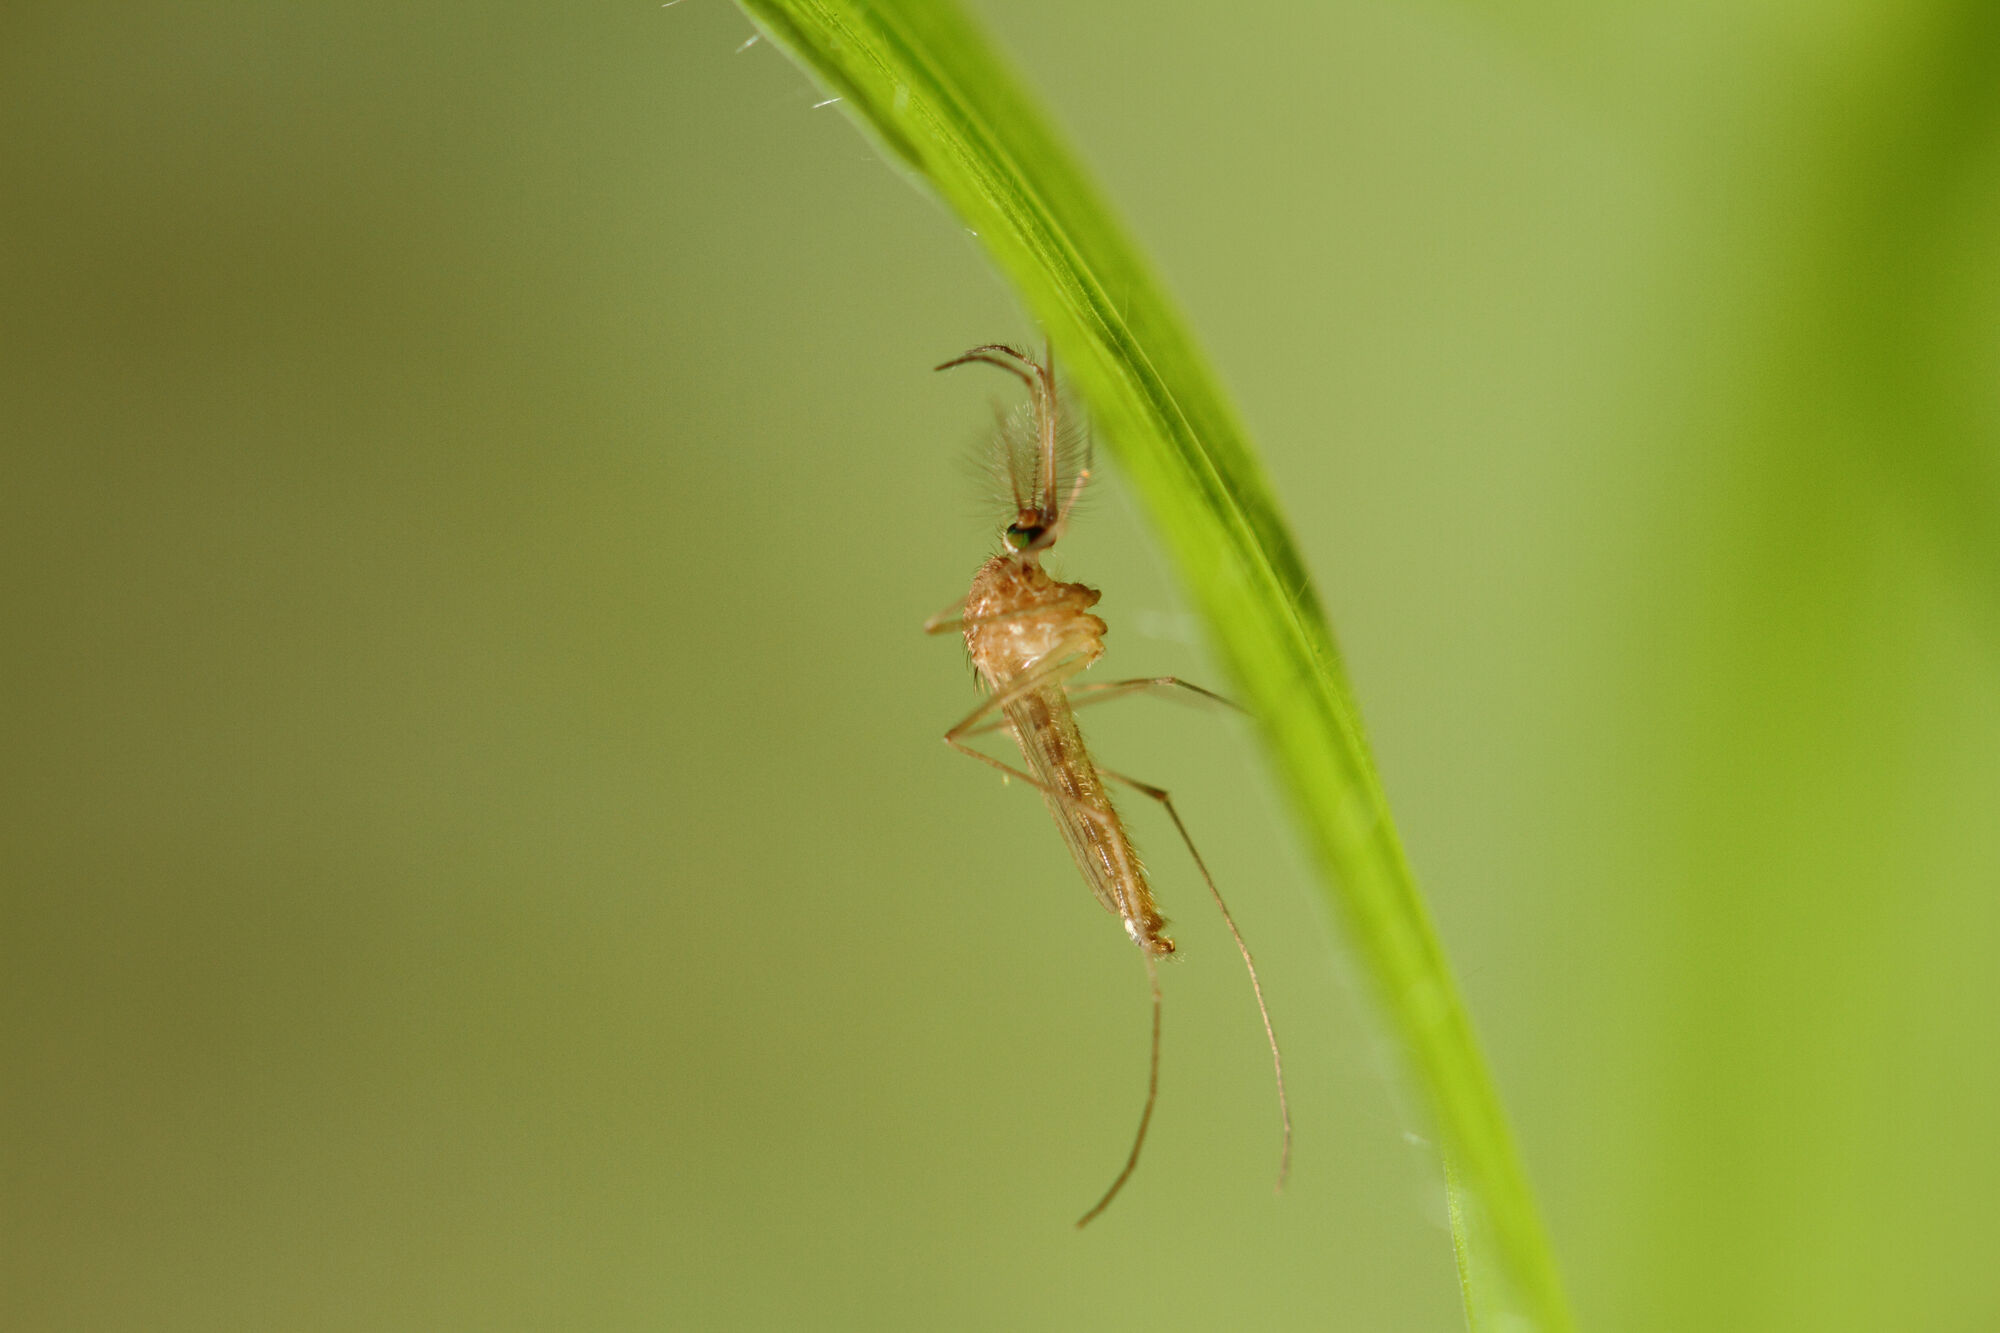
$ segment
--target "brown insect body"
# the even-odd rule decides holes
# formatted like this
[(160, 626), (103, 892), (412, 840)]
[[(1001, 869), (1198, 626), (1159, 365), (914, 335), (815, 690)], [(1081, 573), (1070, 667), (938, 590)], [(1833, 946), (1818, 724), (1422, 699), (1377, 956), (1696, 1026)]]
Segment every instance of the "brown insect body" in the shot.
[[(1175, 953), (1142, 864), (1106, 789), (1107, 776), (1160, 803), (1179, 832), (1244, 960), (1272, 1056), (1282, 1128), (1279, 1185), (1289, 1166), (1290, 1122), (1279, 1052), (1253, 959), (1167, 792), (1094, 765), (1076, 720), (1075, 706), (1143, 690), (1179, 688), (1216, 702), (1218, 697), (1170, 676), (1072, 687), (1071, 679), (1103, 657), (1106, 623), (1092, 612), (1101, 594), (1087, 585), (1056, 580), (1041, 567), (1041, 556), (1060, 539), (1089, 469), (1069, 464), (1068, 453), (1082, 444), (1081, 433), (1063, 419), (1053, 368), (1011, 347), (989, 343), (937, 368), (982, 363), (1015, 375), (1031, 392), (1029, 412), (1001, 420), (995, 473), (1011, 494), (1014, 516), (1003, 532), (1004, 550), (981, 565), (963, 602), (926, 622), (930, 634), (958, 630), (989, 697), (943, 737), (955, 750), (1038, 788), (1093, 896), (1119, 919), (1145, 959), (1151, 995), (1151, 1035), (1147, 1096), (1125, 1165), (1102, 1197), (1076, 1224), (1081, 1227), (1103, 1212), (1134, 1172), (1158, 1096), (1162, 1002), (1157, 960)], [(968, 745), (967, 740), (994, 730), (1011, 733), (1025, 761), (1020, 769)]]
[(1064, 682), (1102, 657), (1106, 622), (1089, 611), (1101, 594), (1084, 584), (1059, 582), (1042, 569), (1032, 553), (1007, 553), (994, 556), (977, 573), (964, 604), (963, 636), (968, 653), (990, 691), (1006, 697), (999, 706), (1030, 771), (1041, 785), (1046, 803), (1088, 885), (1105, 908), (1120, 917), (1133, 941), (1152, 955), (1163, 956), (1174, 952), (1142, 865), (1083, 740)]

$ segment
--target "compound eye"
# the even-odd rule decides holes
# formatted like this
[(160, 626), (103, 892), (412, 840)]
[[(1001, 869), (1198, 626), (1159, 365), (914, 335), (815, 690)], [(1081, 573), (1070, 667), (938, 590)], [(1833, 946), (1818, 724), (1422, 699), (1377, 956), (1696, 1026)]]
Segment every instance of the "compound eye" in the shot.
[(1004, 540), (1009, 549), (1017, 552), (1026, 550), (1034, 546), (1046, 533), (1047, 529), (1038, 523), (1024, 524), (1018, 522), (1009, 525), (1004, 534)]
[(1005, 529), (1004, 540), (1010, 550), (1018, 552), (1034, 548), (1043, 541), (1049, 530), (1044, 513), (1039, 507), (1023, 507), (1017, 511), (1017, 518)]

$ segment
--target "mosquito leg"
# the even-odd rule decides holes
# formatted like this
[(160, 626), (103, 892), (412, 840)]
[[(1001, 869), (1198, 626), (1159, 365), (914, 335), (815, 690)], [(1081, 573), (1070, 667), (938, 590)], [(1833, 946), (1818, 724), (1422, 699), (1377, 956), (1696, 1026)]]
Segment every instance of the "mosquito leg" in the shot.
[[(957, 735), (948, 733), (945, 738), (947, 744), (956, 751), (991, 767), (1010, 778), (1018, 780), (1102, 825), (1110, 825), (1113, 818), (1110, 812), (1050, 786), (1041, 779), (1014, 765), (964, 744)], [(1114, 776), (1100, 769), (1100, 776)]]
[(1096, 654), (1082, 651), (1091, 641), (1091, 636), (1080, 632), (1056, 644), (1040, 664), (1009, 682), (1005, 689), (994, 691), (960, 722), (947, 731), (945, 738), (949, 744), (962, 736), (996, 728), (997, 724), (974, 726), (983, 718), (1039, 690), (1060, 686), (1095, 660)]
[(1163, 676), (1107, 682), (1096, 682), (1068, 687), (1069, 698), (1074, 708), (1108, 701), (1141, 692), (1157, 692), (1162, 694), (1175, 689), (1185, 691), (1201, 700), (1221, 705), (1239, 712), (1244, 711), (1240, 706), (1223, 696), (1174, 676)]
[(923, 623), (923, 629), (926, 634), (937, 634), (962, 628), (964, 624), (963, 612), (965, 605), (964, 599), (960, 599), (926, 619)]
[[(945, 738), (947, 744), (956, 751), (996, 769), (1008, 777), (1022, 781), (1039, 790), (1064, 800), (1075, 800), (1049, 787), (1039, 779), (1020, 768), (966, 745), (953, 734), (948, 733)], [(1088, 811), (1089, 807), (1080, 802), (1076, 802), (1078, 808)]]
[(1087, 666), (1095, 657), (1078, 650), (1090, 641), (1081, 635), (1057, 647), (1044, 662), (1009, 684), (1007, 690), (995, 692), (943, 736), (948, 746), (1006, 774), (1024, 781), (1067, 810), (1091, 821), (1101, 832), (1117, 858), (1114, 878), (1120, 887), (1110, 891), (1087, 873), (1085, 877), (1101, 904), (1127, 924), (1128, 931), (1144, 924), (1143, 917), (1125, 891), (1139, 873), (1130, 856), (1129, 844), (1115, 813), (1108, 806), (1101, 808), (1048, 784), (1043, 780), (966, 744), (963, 737), (985, 733), (1009, 725), (1004, 715), (981, 721), (1015, 701), (1038, 690), (1058, 688), (1070, 677)]
[(1281, 1190), (1289, 1174), (1292, 1131), (1280, 1051), (1254, 960), (1234, 919), (1167, 791), (1116, 772), (1099, 767), (1098, 772), (1104, 778), (1122, 783), (1161, 804), (1168, 814), (1188, 849), (1235, 942), (1246, 968), (1271, 1052), (1282, 1127), (1281, 1163), (1277, 1186)]
[(1159, 1080), (1161, 1044), (1162, 996), (1157, 960), (1151, 952), (1144, 952), (1151, 1002), (1151, 1030), (1148, 1087), (1143, 1110), (1127, 1160), (1118, 1175), (1104, 1194), (1074, 1225), (1080, 1229), (1102, 1214), (1126, 1184), (1136, 1168), (1156, 1104)]
[(1035, 789), (1049, 799), (1087, 819), (1102, 831), (1118, 856), (1117, 879), (1120, 889), (1111, 892), (1086, 874), (1085, 882), (1100, 905), (1127, 925), (1129, 932), (1139, 919), (1131, 905), (1121, 899), (1122, 890), (1133, 869), (1126, 852), (1127, 844), (1115, 812), (1100, 808), (1051, 786), (1020, 768), (971, 747), (949, 734), (945, 739), (951, 748)]
[[(994, 694), (943, 737), (952, 748), (1027, 784), (1112, 832), (1118, 831), (1116, 817), (1107, 809), (1100, 809), (1052, 787), (1023, 770), (964, 744), (962, 737), (1005, 726), (1005, 718), (980, 726), (980, 719), (1018, 695), (1057, 683), (1089, 664), (1088, 659), (1076, 655), (1030, 673), (1007, 692)], [(1127, 1160), (1106, 1192), (1075, 1224), (1080, 1229), (1099, 1216), (1121, 1191), (1136, 1169), (1157, 1101), (1161, 1052), (1162, 998), (1157, 959), (1150, 949), (1142, 949), (1148, 975), (1151, 1004), (1151, 1026), (1147, 1094)], [(1130, 924), (1132, 917), (1125, 905), (1098, 894), (1104, 905)]]
[[(1076, 797), (1052, 787), (1039, 778), (1018, 767), (966, 745), (954, 735), (947, 733), (946, 742), (953, 750), (990, 766), (1010, 778), (1018, 780), (1073, 809), (1101, 825), (1109, 825), (1113, 817), (1110, 813)], [(1117, 911), (1115, 904), (1106, 903)]]
[[(1196, 696), (1199, 702), (1216, 704), (1240, 712), (1245, 711), (1226, 698), (1176, 677), (1167, 676), (1065, 686), (1072, 707), (1078, 708), (1126, 697), (1139, 692), (1164, 692), (1169, 689), (1178, 688)], [(962, 732), (967, 736), (989, 733), (1005, 726), (1004, 720), (994, 720)]]

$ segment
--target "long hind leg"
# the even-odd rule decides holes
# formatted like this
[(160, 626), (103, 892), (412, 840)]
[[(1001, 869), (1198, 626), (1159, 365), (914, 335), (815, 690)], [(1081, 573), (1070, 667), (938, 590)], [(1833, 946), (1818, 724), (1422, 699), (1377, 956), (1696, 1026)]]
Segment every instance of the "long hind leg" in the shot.
[(1157, 1100), (1160, 1066), (1162, 998), (1157, 959), (1151, 951), (1142, 950), (1148, 973), (1151, 1002), (1151, 1029), (1148, 1086), (1144, 1107), (1128, 1157), (1118, 1175), (1100, 1199), (1074, 1224), (1079, 1230), (1102, 1214), (1126, 1184), (1136, 1168)]
[(1100, 766), (1098, 772), (1105, 778), (1119, 782), (1160, 803), (1166, 811), (1189, 851), (1238, 949), (1246, 968), (1270, 1049), (1282, 1126), (1281, 1164), (1276, 1187), (1282, 1189), (1288, 1176), (1291, 1156), (1292, 1129), (1280, 1050), (1256, 966), (1244, 938), (1167, 791)]

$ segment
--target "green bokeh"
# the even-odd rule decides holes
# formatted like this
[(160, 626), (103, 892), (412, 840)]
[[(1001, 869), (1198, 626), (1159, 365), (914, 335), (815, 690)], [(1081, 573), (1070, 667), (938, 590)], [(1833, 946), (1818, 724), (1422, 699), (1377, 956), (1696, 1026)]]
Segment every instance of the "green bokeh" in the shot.
[[(1173, 788), (1262, 960), (1300, 1115), (1294, 1184), (1274, 1201), (1275, 1124), (1248, 987), (1168, 828), (1135, 812), (1187, 959), (1169, 971), (1163, 1103), (1140, 1175), (1090, 1232), (1068, 1229), (1117, 1167), (1144, 1083), (1144, 970), (1077, 878), (1037, 801), (937, 744), (976, 696), (959, 653), (916, 629), (957, 594), (994, 536), (963, 466), (997, 386), (925, 370), (969, 343), (1032, 335), (968, 238), (905, 184), (720, 0), (583, 9), (16, 6), (0, 22), (0, 588), (0, 1324), (12, 1328), (1452, 1328), (1458, 1321), (1441, 1186), (1365, 1006), (1349, 992), (1244, 729), (1226, 718), (1139, 701), (1089, 719), (1112, 762)], [(988, 5), (988, 18), (1157, 259), (1254, 425), (1334, 617), (1404, 831), (1511, 1108), (1584, 1327), (1646, 1330), (1994, 1327), (2000, 968), (2000, 17), (1883, 2), (1514, 13), (1473, 6)], [(1113, 675), (1211, 672), (1111, 467), (1059, 568), (1104, 587)]]

